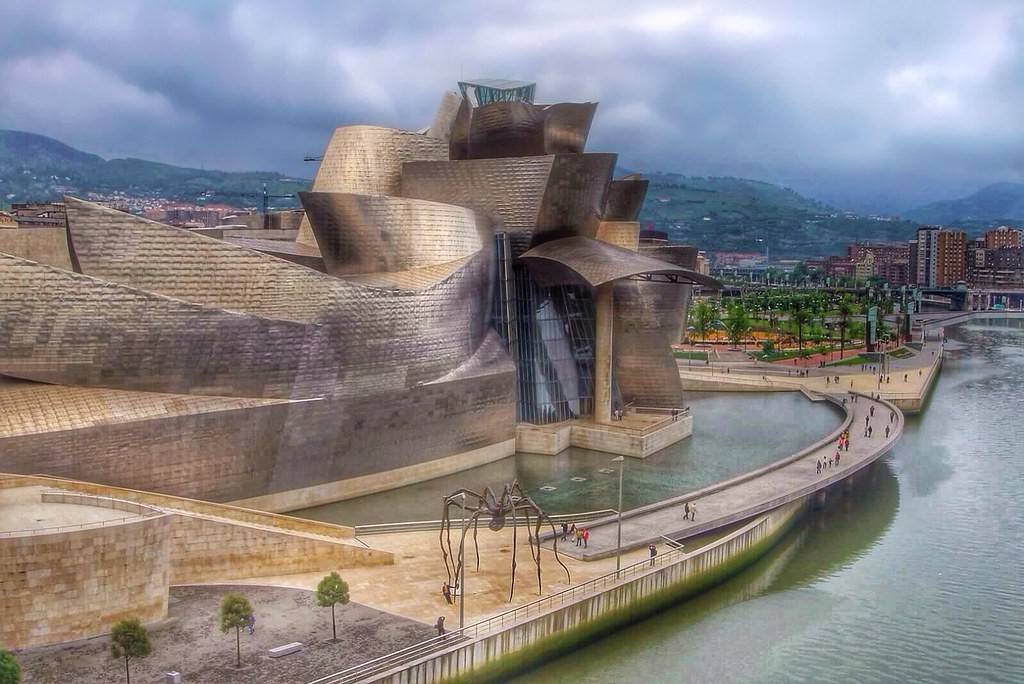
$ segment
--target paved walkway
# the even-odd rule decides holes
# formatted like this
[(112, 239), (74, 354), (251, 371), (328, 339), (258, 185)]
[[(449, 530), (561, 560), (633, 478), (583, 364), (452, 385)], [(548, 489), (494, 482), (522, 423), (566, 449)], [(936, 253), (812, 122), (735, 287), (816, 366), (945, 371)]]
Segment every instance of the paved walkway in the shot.
[[(819, 475), (816, 471), (816, 461), (836, 455), (836, 443), (831, 440), (796, 460), (777, 467), (772, 466), (708, 488), (684, 499), (675, 499), (670, 505), (654, 504), (645, 512), (625, 518), (622, 523), (622, 549), (633, 549), (662, 541), (662, 537), (684, 539), (734, 523), (813, 493), (845, 478), (886, 453), (902, 434), (903, 416), (897, 409), (890, 423), (890, 406), (860, 395), (855, 403), (847, 400), (848, 408), (852, 408), (850, 449), (842, 453), (840, 465), (827, 468)], [(608, 557), (616, 553), (616, 520), (610, 519), (590, 525), (590, 545), (585, 549), (561, 545), (560, 551), (584, 560)], [(685, 502), (697, 503), (695, 521), (683, 520)], [(863, 437), (866, 418), (873, 428), (873, 437)], [(890, 436), (885, 438), (885, 426), (891, 426)]]

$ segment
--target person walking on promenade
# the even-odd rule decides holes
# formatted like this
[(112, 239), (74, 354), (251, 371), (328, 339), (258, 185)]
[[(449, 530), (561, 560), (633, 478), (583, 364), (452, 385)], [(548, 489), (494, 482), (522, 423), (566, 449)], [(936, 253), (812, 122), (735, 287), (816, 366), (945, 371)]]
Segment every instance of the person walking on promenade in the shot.
[(562, 534), (561, 540), (564, 541), (567, 539), (568, 533), (568, 524), (564, 520), (561, 524)]
[(835, 463), (837, 467), (838, 467), (841, 456), (841, 451), (837, 451), (835, 455)]
[(578, 547), (582, 546), (582, 542), (583, 538), (582, 534), (582, 530), (577, 529), (575, 533), (575, 545)]
[(453, 601), (450, 587), (447, 582), (442, 585), (442, 594), (448, 605), (452, 605)]
[(890, 427), (888, 426), (886, 426), (885, 431), (885, 436), (887, 440), (890, 434)]
[(865, 426), (866, 428), (870, 421), (870, 415), (866, 416), (865, 417)]
[(923, 373), (923, 369), (919, 369), (919, 377), (921, 377)]
[(827, 376), (826, 379), (826, 383), (827, 385), (831, 384), (831, 378)]
[(820, 475), (822, 468), (822, 464), (820, 459), (818, 459), (816, 465), (816, 473)]
[(833, 458), (830, 456), (828, 459), (828, 467), (831, 468), (833, 464)]
[(864, 437), (868, 437), (869, 433), (869, 427), (866, 423), (864, 431)]
[(583, 540), (584, 548), (588, 548), (589, 536), (590, 536), (589, 531), (588, 529), (584, 529), (582, 534)]
[(908, 381), (908, 374), (905, 374), (904, 377), (904, 383), (907, 383)]
[(657, 550), (656, 545), (652, 543), (648, 547), (650, 559), (650, 565), (652, 568), (655, 564), (655, 559), (657, 555)]
[(692, 522), (693, 520), (694, 522), (696, 513), (697, 507), (696, 503), (692, 503), (691, 506), (690, 514), (691, 518), (690, 518)]
[(872, 417), (873, 417), (874, 413), (874, 407), (873, 405), (870, 409), (869, 416)]
[(435, 628), (439, 637), (446, 635), (446, 630), (444, 625), (445, 617), (440, 615), (435, 623)]
[(892, 411), (890, 413), (890, 423), (893, 423), (895, 419), (895, 413), (896, 412)]
[(691, 503), (687, 502), (684, 505), (684, 520), (688, 519), (689, 518), (690, 510), (690, 504)]
[(569, 534), (575, 537), (578, 533), (577, 527), (573, 521), (569, 529)]
[(873, 430), (872, 426), (869, 426), (868, 429), (868, 437), (870, 438), (872, 436)]

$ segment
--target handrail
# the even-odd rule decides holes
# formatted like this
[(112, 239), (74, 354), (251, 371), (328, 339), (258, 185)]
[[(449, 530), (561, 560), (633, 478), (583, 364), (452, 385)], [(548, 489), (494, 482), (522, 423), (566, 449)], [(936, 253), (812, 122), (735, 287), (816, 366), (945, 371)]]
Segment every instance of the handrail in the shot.
[(583, 583), (504, 612), (447, 634), (431, 638), (339, 672), (312, 681), (308, 684), (353, 684), (465, 641), (477, 639), (508, 624), (513, 624), (532, 615), (537, 616), (549, 610), (603, 591), (606, 587), (649, 572), (660, 566), (672, 565), (710, 551), (760, 527), (768, 526), (769, 516), (761, 516), (711, 544), (688, 553), (682, 548), (672, 549), (652, 559), (644, 559), (614, 572), (594, 578)]
[[(440, 530), (443, 520), (426, 520), (422, 521), (397, 522), (360, 525), (354, 526), (356, 536), (361, 536), (399, 532), (427, 531)], [(547, 516), (553, 523), (587, 521), (616, 513), (615, 509), (599, 509), (578, 513), (554, 514)], [(517, 518), (515, 522), (517, 527), (528, 525), (526, 518)], [(491, 516), (481, 516), (480, 522), (486, 523), (491, 520)], [(506, 518), (506, 525), (512, 525), (511, 518)], [(536, 524), (535, 518), (532, 523)]]
[(123, 524), (127, 521), (132, 520), (147, 520), (154, 516), (146, 516), (139, 514), (125, 517), (82, 523), (36, 528), (30, 528), (15, 530), (0, 531), (0, 538), (7, 538), (17, 536), (32, 536), (48, 534), (55, 534), (66, 531), (100, 528), (117, 524)]

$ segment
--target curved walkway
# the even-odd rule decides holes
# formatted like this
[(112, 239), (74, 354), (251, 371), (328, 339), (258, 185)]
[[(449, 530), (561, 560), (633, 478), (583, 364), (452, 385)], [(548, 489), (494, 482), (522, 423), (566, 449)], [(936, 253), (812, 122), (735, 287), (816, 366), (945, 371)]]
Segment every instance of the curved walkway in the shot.
[[(812, 494), (848, 477), (889, 451), (902, 434), (905, 419), (898, 408), (884, 400), (872, 400), (868, 396), (845, 394), (836, 394), (833, 399), (840, 402), (845, 396), (848, 417), (844, 424), (850, 426), (851, 446), (842, 455), (840, 464), (817, 474), (816, 462), (835, 455), (838, 431), (814, 447), (762, 469), (676, 499), (625, 513), (622, 522), (622, 551), (630, 550), (663, 541), (663, 537), (680, 540), (707, 533)], [(585, 549), (562, 543), (558, 551), (583, 560), (603, 559), (616, 553), (617, 522), (613, 517), (591, 524), (589, 546)], [(697, 504), (696, 520), (684, 520), (683, 513), (686, 502)], [(871, 438), (863, 436), (867, 418), (874, 430)], [(889, 437), (885, 437), (885, 426), (891, 427)]]

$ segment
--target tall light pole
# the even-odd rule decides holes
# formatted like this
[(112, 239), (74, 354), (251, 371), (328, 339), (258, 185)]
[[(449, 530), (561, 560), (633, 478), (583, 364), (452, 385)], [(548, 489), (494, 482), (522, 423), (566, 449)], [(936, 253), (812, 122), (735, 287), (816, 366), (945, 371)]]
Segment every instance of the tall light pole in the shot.
[(462, 491), (461, 495), (462, 501), (461, 509), (462, 513), (462, 535), (460, 543), (460, 569), (459, 588), (460, 610), (460, 630), (464, 629), (465, 603), (465, 570), (464, 545), (466, 532), (465, 517), (466, 493)]
[(616, 461), (619, 465), (618, 497), (617, 516), (617, 540), (616, 563), (616, 572), (618, 573), (621, 568), (621, 551), (622, 529), (622, 511), (623, 483), (624, 457), (620, 455), (612, 460), (613, 464)]

